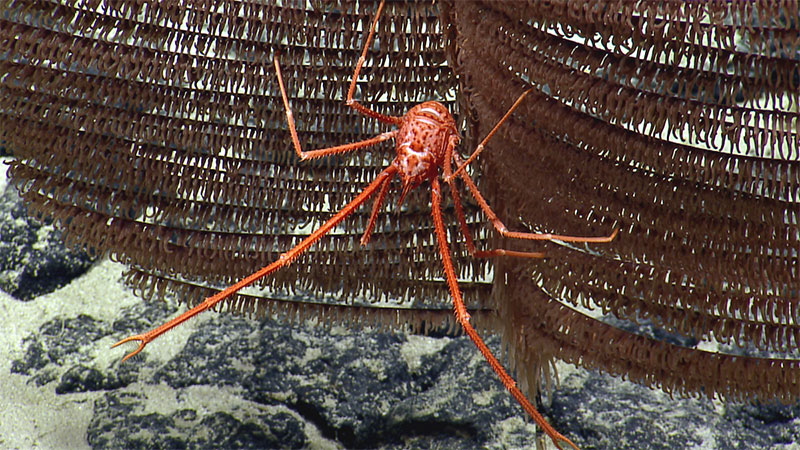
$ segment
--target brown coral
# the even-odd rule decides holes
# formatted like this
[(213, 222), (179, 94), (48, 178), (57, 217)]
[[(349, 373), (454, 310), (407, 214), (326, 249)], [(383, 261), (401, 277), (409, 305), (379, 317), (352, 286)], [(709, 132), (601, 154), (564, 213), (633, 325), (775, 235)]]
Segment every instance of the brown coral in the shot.
[[(612, 245), (574, 251), (556, 243), (541, 245), (551, 257), (541, 262), (471, 260), (462, 247), (455, 259), (467, 298), (477, 308), (492, 309), (518, 365), (534, 386), (553, 357), (602, 369), (672, 392), (744, 398), (754, 396), (797, 399), (799, 364), (783, 353), (798, 344), (798, 156), (800, 152), (798, 8), (796, 1), (596, 2), (568, 0), (541, 2), (443, 2), (440, 12), (427, 3), (390, 2), (359, 86), (361, 100), (384, 113), (401, 115), (409, 105), (431, 99), (442, 100), (461, 117), (469, 138), (481, 137), (526, 87), (536, 88), (482, 156), (481, 186), (506, 223), (524, 229), (593, 236), (620, 225), (624, 234)], [(5, 1), (0, 22), (0, 135), (18, 158), (9, 170), (33, 210), (59, 219), (71, 242), (129, 263), (128, 282), (149, 297), (176, 290), (188, 304), (270, 262), (345, 203), (387, 163), (391, 149), (301, 165), (291, 149), (270, 58), (278, 50), (296, 96), (292, 101), (302, 140), (312, 148), (356, 141), (379, 131), (373, 123), (353, 113), (341, 101), (375, 5), (362, 3), (286, 2), (282, 7), (256, 3), (178, 2), (43, 2)], [(450, 320), (448, 293), (441, 277), (426, 196), (410, 195), (401, 214), (382, 214), (369, 248), (357, 246), (369, 213), (367, 209), (265, 284), (283, 293), (299, 290), (341, 294), (345, 301), (312, 303), (250, 291), (228, 305), (237, 312), (291, 317), (315, 314), (326, 320), (426, 324)], [(667, 330), (709, 343), (736, 343), (776, 354), (766, 358), (681, 346), (632, 333), (591, 309), (629, 321), (648, 320)], [(466, 205), (474, 233), (490, 237), (474, 205)], [(385, 298), (414, 299), (399, 308)]]

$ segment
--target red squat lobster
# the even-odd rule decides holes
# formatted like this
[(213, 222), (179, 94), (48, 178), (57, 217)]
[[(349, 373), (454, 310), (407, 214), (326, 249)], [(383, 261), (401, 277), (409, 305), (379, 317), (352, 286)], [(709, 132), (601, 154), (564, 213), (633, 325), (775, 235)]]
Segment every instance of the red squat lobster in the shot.
[[(501, 249), (477, 251), (470, 235), (454, 178), (459, 175), (497, 231), (504, 237), (531, 240), (558, 240), (566, 242), (611, 242), (619, 230), (606, 237), (579, 237), (509, 231), (492, 210), (465, 169), (483, 150), (488, 141), (528, 94), (530, 89), (521, 95), (465, 162), (454, 150), (460, 139), (453, 116), (441, 103), (433, 101), (418, 104), (401, 117), (387, 116), (367, 108), (353, 99), (356, 83), (385, 1), (382, 0), (352, 77), (345, 103), (360, 113), (384, 123), (396, 125), (396, 129), (362, 141), (318, 150), (302, 151), (299, 141), (276, 54), (273, 59), (283, 100), (292, 141), (297, 154), (304, 160), (353, 151), (395, 138), (397, 157), (361, 193), (298, 245), (281, 255), (279, 259), (211, 297), (174, 319), (148, 332), (128, 337), (116, 343), (113, 348), (129, 341), (140, 341), (139, 347), (123, 358), (122, 362), (142, 351), (146, 345), (162, 334), (215, 305), (262, 278), (288, 265), (371, 197), (374, 193), (378, 192), (367, 227), (360, 241), (362, 246), (367, 244), (393, 177), (399, 174), (402, 184), (399, 205), (410, 190), (429, 180), (431, 186), (432, 197), (431, 206), (436, 235), (447, 281), (453, 301), (456, 319), (499, 377), (505, 387), (522, 407), (553, 441), (558, 448), (564, 443), (577, 450), (577, 446), (551, 426), (525, 396), (470, 323), (470, 316), (463, 301), (451, 256), (441, 212), (440, 168), (444, 173), (444, 180), (451, 190), (454, 204), (468, 250), (474, 257), (483, 258), (506, 256), (529, 258), (542, 258), (545, 254), (536, 252), (523, 252)], [(453, 161), (457, 166), (456, 171), (451, 170)]]

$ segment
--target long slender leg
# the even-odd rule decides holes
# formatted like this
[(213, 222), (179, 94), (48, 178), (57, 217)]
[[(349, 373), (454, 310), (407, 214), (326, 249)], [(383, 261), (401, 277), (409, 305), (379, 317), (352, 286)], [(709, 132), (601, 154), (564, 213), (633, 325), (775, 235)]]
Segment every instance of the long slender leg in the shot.
[(525, 258), (546, 258), (545, 253), (539, 252), (526, 252), (497, 248), (489, 250), (477, 250), (468, 228), (465, 215), (463, 209), (460, 199), (460, 194), (452, 179), (449, 184), (456, 212), (459, 222), (462, 234), (465, 238), (467, 249), (473, 257), (480, 258), (489, 258), (503, 256)]
[(364, 106), (353, 99), (358, 78), (361, 69), (365, 61), (367, 52), (373, 39), (378, 20), (381, 14), (386, 0), (382, 0), (380, 4), (374, 20), (372, 22), (368, 36), (356, 65), (348, 91), (346, 100), (346, 104), (360, 113), (378, 120), (385, 123), (389, 123), (397, 125), (401, 123), (401, 117), (390, 116), (379, 113)]
[(538, 425), (553, 441), (558, 448), (563, 450), (560, 443), (566, 443), (576, 450), (579, 449), (574, 443), (554, 429), (530, 402), (516, 385), (516, 383), (486, 345), (469, 321), (470, 317), (462, 298), (451, 257), (441, 212), (441, 199), (440, 186), (437, 178), (432, 178), (432, 212), (437, 239), (446, 277), (453, 301), (456, 319), (498, 376), (505, 387)]
[(296, 152), (302, 160), (316, 158), (350, 151), (371, 146), (395, 137), (396, 131), (386, 132), (369, 139), (353, 143), (338, 146), (315, 150), (303, 151), (300, 144), (291, 108), (287, 96), (277, 55), (274, 55), (273, 60), (286, 113), (287, 120), (293, 144)]
[(533, 233), (509, 231), (507, 228), (490, 207), (471, 178), (466, 172), (462, 172), (461, 177), (467, 185), (471, 193), (476, 200), (483, 211), (487, 216), (497, 231), (503, 236), (511, 238), (529, 240), (558, 240), (568, 242), (604, 243), (611, 242), (617, 235), (620, 229), (614, 229), (611, 235), (598, 237), (587, 237), (560, 235), (547, 233)]
[(161, 335), (191, 318), (213, 307), (220, 302), (230, 297), (240, 290), (254, 283), (260, 279), (288, 265), (296, 258), (343, 220), (362, 204), (390, 178), (394, 175), (397, 170), (396, 166), (389, 166), (380, 173), (375, 180), (366, 187), (355, 199), (350, 202), (309, 236), (294, 247), (281, 255), (279, 259), (231, 286), (206, 299), (198, 305), (166, 323), (145, 333), (128, 337), (114, 344), (112, 348), (134, 340), (140, 341), (139, 347), (122, 359), (123, 362), (142, 351), (146, 345)]
[[(467, 186), (471, 193), (478, 203), (484, 213), (491, 222), (497, 231), (503, 236), (511, 238), (529, 240), (559, 240), (565, 242), (605, 243), (610, 242), (617, 236), (619, 229), (614, 229), (610, 236), (591, 237), (587, 237), (560, 235), (547, 233), (533, 233), (509, 231), (507, 228), (490, 207), (474, 182), (467, 172), (461, 172), (460, 176)], [(452, 151), (452, 156), (462, 168), (461, 157), (456, 153)]]
[(473, 153), (469, 156), (467, 160), (459, 165), (455, 172), (449, 175), (445, 173), (445, 181), (449, 181), (454, 177), (459, 175), (464, 172), (465, 167), (475, 160), (480, 153), (484, 150), (485, 146), (488, 142), (499, 129), (502, 124), (510, 117), (513, 112), (521, 103), (524, 99), (533, 89), (532, 87), (521, 94), (515, 102), (498, 122), (485, 138), (479, 144)]
[(462, 204), (460, 198), (460, 192), (455, 184), (455, 180), (452, 177), (448, 178), (447, 174), (451, 173), (451, 166), (450, 162), (451, 158), (460, 161), (460, 157), (454, 152), (458, 139), (451, 139), (446, 149), (444, 169), (445, 179), (450, 189), (454, 205), (462, 234), (465, 238), (467, 249), (473, 257), (482, 258), (489, 258), (499, 256), (505, 256), (527, 258), (544, 258), (546, 255), (540, 252), (523, 252), (499, 248), (490, 250), (477, 250), (468, 228)]
[[(615, 229), (610, 236), (594, 237), (584, 237), (560, 235), (545, 233), (537, 233), (515, 232), (509, 231), (507, 228), (490, 207), (469, 175), (464, 169), (470, 163), (482, 152), (488, 142), (521, 103), (532, 89), (532, 88), (522, 93), (515, 102), (472, 153), (466, 162), (462, 161), (460, 156), (449, 145), (446, 154), (446, 161), (444, 169), (444, 180), (454, 189), (454, 185), (451, 184), (455, 176), (460, 176), (464, 181), (481, 208), (496, 229), (502, 236), (519, 239), (532, 240), (560, 240), (566, 242), (604, 243), (612, 241), (618, 233), (619, 229)], [(452, 173), (449, 158), (455, 159), (458, 168)], [(505, 251), (505, 255), (527, 257), (525, 255), (512, 255)], [(538, 257), (535, 253), (528, 257)], [(461, 226), (463, 231), (466, 226)], [(457, 198), (455, 192), (453, 198)]]
[(368, 243), (376, 222), (378, 214), (387, 194), (394, 173), (390, 177), (385, 180), (374, 202), (369, 221), (360, 241), (361, 246), (366, 246)]

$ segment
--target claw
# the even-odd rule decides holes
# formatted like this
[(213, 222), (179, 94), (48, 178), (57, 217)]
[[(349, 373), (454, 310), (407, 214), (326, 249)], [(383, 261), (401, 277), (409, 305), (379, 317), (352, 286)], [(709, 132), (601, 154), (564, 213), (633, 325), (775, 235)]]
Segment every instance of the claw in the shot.
[(140, 341), (139, 347), (134, 351), (126, 355), (121, 361), (122, 363), (134, 356), (140, 352), (144, 349), (148, 342), (148, 341), (144, 335), (141, 334), (139, 335), (130, 336), (124, 339), (119, 341), (111, 346), (111, 348), (114, 348), (128, 342), (137, 340)]
[(562, 447), (560, 443), (564, 443), (570, 446), (574, 450), (580, 450), (579, 447), (570, 440), (562, 435), (558, 434), (559, 435), (555, 437), (551, 437), (554, 443), (558, 449), (563, 450), (569, 450)]

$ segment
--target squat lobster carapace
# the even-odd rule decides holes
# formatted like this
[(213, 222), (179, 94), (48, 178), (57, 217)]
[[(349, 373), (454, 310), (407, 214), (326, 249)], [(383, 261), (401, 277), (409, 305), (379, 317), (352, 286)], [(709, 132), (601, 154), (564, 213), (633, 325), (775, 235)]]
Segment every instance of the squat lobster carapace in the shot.
[(542, 253), (496, 249), (485, 251), (477, 250), (469, 233), (455, 178), (461, 178), (496, 230), (504, 237), (528, 240), (557, 240), (569, 242), (611, 242), (619, 230), (606, 237), (580, 237), (507, 231), (506, 227), (492, 210), (465, 169), (483, 150), (486, 144), (523, 100), (530, 91), (525, 91), (478, 146), (469, 158), (463, 160), (455, 149), (460, 140), (454, 119), (448, 110), (440, 103), (432, 101), (416, 105), (401, 117), (387, 116), (367, 108), (353, 99), (357, 79), (385, 3), (381, 2), (353, 74), (347, 95), (346, 104), (360, 113), (385, 123), (395, 125), (396, 129), (363, 141), (323, 149), (302, 151), (283, 80), (277, 54), (273, 59), (293, 145), (302, 160), (348, 152), (371, 146), (391, 139), (395, 140), (396, 158), (360, 194), (299, 244), (282, 254), (278, 260), (214, 295), (172, 320), (148, 332), (128, 337), (116, 343), (113, 347), (132, 341), (140, 341), (139, 347), (123, 358), (123, 362), (138, 353), (149, 343), (162, 334), (196, 315), (213, 307), (242, 289), (286, 266), (351, 214), (377, 192), (368, 224), (360, 242), (366, 246), (393, 178), (398, 175), (403, 186), (399, 197), (400, 204), (409, 191), (425, 182), (430, 182), (432, 216), (445, 274), (453, 302), (456, 319), (516, 400), (560, 449), (563, 442), (576, 449), (575, 444), (552, 428), (525, 396), (473, 327), (459, 288), (442, 217), (440, 175), (450, 188), (458, 220), (469, 252), (475, 257), (484, 258), (506, 256), (529, 258), (542, 258)]

